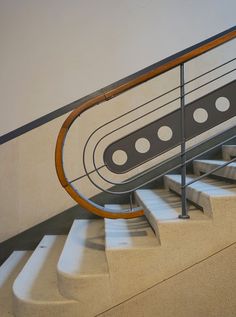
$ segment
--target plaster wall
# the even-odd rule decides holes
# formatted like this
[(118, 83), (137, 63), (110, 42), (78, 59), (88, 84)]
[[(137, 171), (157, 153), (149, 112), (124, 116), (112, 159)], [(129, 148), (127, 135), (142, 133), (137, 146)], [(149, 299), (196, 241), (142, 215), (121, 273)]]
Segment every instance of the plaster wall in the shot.
[[(222, 1), (180, 1), (178, 7), (175, 1), (75, 1), (53, 1), (49, 2), (27, 1), (4, 1), (0, 3), (0, 27), (2, 46), (0, 53), (1, 72), (0, 77), (1, 108), (0, 127), (1, 135), (77, 99), (176, 52), (207, 38), (233, 25), (235, 2), (229, 0), (227, 6), (222, 6)], [(0, 228), (0, 242), (67, 209), (75, 204), (61, 187), (57, 179), (54, 166), (54, 151), (57, 134), (66, 116), (62, 116), (44, 125), (2, 145), (0, 149), (0, 213), (1, 217)], [(179, 84), (179, 73), (177, 69), (168, 73), (93, 109), (84, 114), (82, 119), (74, 126), (67, 146), (65, 163), (70, 177), (76, 177), (84, 173), (82, 166), (81, 153), (88, 134), (100, 125), (128, 110), (134, 109), (137, 105), (170, 89)], [(234, 41), (187, 65), (185, 78), (189, 79), (232, 57), (236, 47)], [(222, 81), (212, 84), (207, 90), (202, 90), (188, 98), (188, 102), (236, 78), (231, 74)], [(79, 185), (84, 195), (91, 197), (100, 191), (86, 180), (82, 180)], [(179, 101), (164, 109), (167, 113), (179, 106)], [(150, 115), (137, 125), (143, 125), (154, 118)], [(165, 113), (162, 109), (156, 113), (156, 119)], [(161, 103), (152, 103), (149, 108), (160, 107)], [(158, 159), (163, 160), (174, 153), (170, 153)], [(193, 27), (186, 27), (187, 21)], [(97, 152), (102, 154), (102, 146)], [(134, 124), (130, 130), (138, 127)], [(214, 11), (209, 10), (214, 4)], [(126, 129), (122, 134), (131, 131)], [(229, 122), (228, 126), (232, 126), (233, 122)], [(187, 20), (182, 19), (183, 14)], [(103, 185), (108, 188), (108, 184)]]
[(190, 0), (98, 0), (53, 0), (49, 1), (23, 0), (0, 0), (0, 37), (1, 41), (0, 60), (0, 107), (1, 111), (0, 122), (0, 136), (84, 96), (179, 51), (235, 25), (235, 18), (236, 4), (234, 0), (202, 0), (196, 1)]

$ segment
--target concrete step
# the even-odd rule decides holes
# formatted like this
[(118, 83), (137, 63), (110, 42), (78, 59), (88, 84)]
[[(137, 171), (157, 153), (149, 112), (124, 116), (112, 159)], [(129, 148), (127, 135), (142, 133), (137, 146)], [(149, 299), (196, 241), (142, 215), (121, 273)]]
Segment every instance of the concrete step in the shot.
[(138, 250), (146, 251), (145, 249), (155, 248), (159, 246), (159, 244), (153, 231), (150, 225), (145, 217), (140, 217), (133, 219), (105, 219), (106, 245), (106, 252), (111, 252), (115, 251), (119, 252), (132, 252)]
[[(236, 212), (236, 188), (234, 184), (230, 184), (219, 180), (206, 178), (203, 180), (201, 180), (188, 186), (186, 190), (187, 199), (191, 201), (199, 206), (203, 208), (204, 212), (210, 216), (219, 217), (223, 220), (222, 217), (231, 217), (235, 218)], [(165, 186), (169, 189), (181, 195), (181, 175), (166, 175), (164, 178)], [(196, 176), (191, 175), (186, 178), (187, 183), (195, 179)]]
[[(181, 238), (181, 236), (179, 237), (180, 230), (177, 230), (177, 226), (182, 226), (185, 221), (178, 218), (182, 211), (181, 202), (180, 197), (173, 193), (167, 190), (150, 190), (136, 190), (135, 196), (140, 205), (144, 208), (146, 216), (149, 222), (152, 226), (162, 245), (164, 242), (170, 243), (171, 239), (175, 242), (176, 239)], [(188, 222), (188, 226), (184, 226), (181, 230), (181, 235), (183, 234), (183, 230), (192, 230), (194, 225), (200, 221), (209, 221), (209, 217), (203, 214), (202, 210), (197, 209), (194, 205), (189, 204), (188, 209), (189, 214), (191, 218)], [(170, 235), (168, 227), (172, 227), (172, 232)], [(169, 241), (164, 241), (167, 239)]]
[[(180, 220), (178, 216), (180, 212), (180, 199), (176, 195), (165, 190), (158, 190), (150, 191), (140, 190), (135, 194), (139, 204), (143, 205), (148, 219), (145, 216), (137, 219), (119, 219), (117, 220), (105, 219), (106, 247), (106, 252), (110, 273), (112, 304), (115, 305), (145, 290), (179, 272), (232, 243), (236, 238), (236, 229), (230, 218), (223, 222), (216, 222), (211, 218), (195, 207), (190, 204), (190, 220)], [(150, 223), (154, 224), (153, 227), (157, 233), (157, 237), (151, 228)], [(113, 206), (113, 208), (121, 208), (121, 206)]]
[[(219, 160), (195, 160), (193, 164), (194, 168), (194, 173), (198, 176), (205, 173), (209, 172), (214, 169), (219, 167), (226, 163), (227, 163), (227, 161)], [(212, 175), (229, 179), (230, 180), (236, 180), (236, 162), (234, 162), (212, 173)]]
[[(152, 271), (157, 259), (157, 253), (160, 247), (159, 242), (145, 216), (140, 218), (130, 219), (105, 219), (105, 239), (106, 253), (110, 271), (110, 276), (112, 291), (113, 304), (118, 303), (126, 298), (135, 294), (140, 291), (145, 289), (153, 283), (153, 278)], [(119, 206), (112, 205), (108, 207), (118, 209)]]
[(236, 145), (224, 145), (222, 146), (222, 150), (223, 160), (229, 161), (227, 160), (229, 160), (233, 157), (236, 157)]
[(50, 236), (45, 236), (33, 253), (13, 284), (13, 299), (14, 315), (17, 317), (30, 317), (35, 316), (52, 317), (50, 316), (65, 317), (70, 316), (77, 317), (81, 311), (81, 316), (87, 316), (85, 306), (83, 309), (83, 304), (79, 304), (78, 302), (64, 298), (59, 292), (57, 285), (57, 279), (56, 268), (59, 256), (61, 252), (67, 236), (56, 236), (52, 235)]
[(236, 269), (236, 243), (214, 254), (210, 254), (201, 261), (194, 264), (178, 274), (174, 275), (160, 283), (133, 297), (116, 306), (112, 309), (103, 313), (98, 317), (191, 317), (235, 317), (236, 307)]
[[(121, 250), (122, 253), (125, 249), (128, 253), (139, 249), (144, 249), (155, 248), (159, 246), (159, 242), (157, 240), (152, 228), (147, 220), (145, 216), (133, 219), (115, 219), (117, 220), (109, 219), (105, 219), (106, 252), (112, 251), (116, 250), (117, 251)], [(114, 210), (121, 210), (129, 207), (129, 205), (110, 204), (109, 206), (108, 204), (104, 206)]]
[(14, 282), (15, 279), (29, 258), (32, 252), (30, 251), (14, 251), (5, 262), (1, 265), (0, 270), (0, 312), (1, 310), (0, 316), (3, 317), (10, 317), (15, 315), (13, 315), (12, 298), (12, 286)]
[[(94, 311), (100, 311), (110, 304), (109, 271), (105, 251), (104, 219), (95, 219), (93, 220), (75, 220), (69, 233), (64, 247), (57, 265), (58, 285), (60, 291), (63, 296), (83, 302), (89, 303), (92, 298)], [(103, 295), (98, 297), (98, 290)]]
[[(113, 210), (120, 211), (127, 209), (130, 209), (131, 208), (130, 204), (105, 204), (104, 206), (105, 208), (109, 208)], [(133, 209), (134, 208), (138, 207), (138, 206), (134, 201), (132, 204)]]

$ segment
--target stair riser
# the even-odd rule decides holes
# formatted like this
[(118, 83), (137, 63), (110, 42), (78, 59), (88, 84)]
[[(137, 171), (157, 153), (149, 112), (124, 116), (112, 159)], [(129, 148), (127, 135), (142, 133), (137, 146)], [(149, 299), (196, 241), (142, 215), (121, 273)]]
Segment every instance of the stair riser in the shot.
[(13, 285), (13, 301), (14, 317), (30, 317), (34, 316), (39, 317), (50, 317), (54, 316), (61, 317), (69, 317), (67, 316), (78, 317), (79, 312), (86, 317), (92, 316), (92, 307), (88, 307), (84, 304), (62, 297), (57, 288), (56, 266), (65, 241), (65, 236), (45, 236), (31, 256), (21, 272), (18, 276)]
[(136, 203), (144, 207), (145, 212), (145, 215), (150, 225), (155, 233), (157, 239), (159, 243), (161, 243), (160, 239), (160, 235), (158, 226), (155, 220), (152, 216), (152, 215), (149, 211), (149, 210), (145, 208), (145, 206), (144, 206), (142, 201), (140, 200), (138, 195), (135, 192), (135, 199)]
[(24, 302), (18, 300), (17, 298), (13, 297), (14, 316), (17, 317), (24, 317), (28, 316), (41, 317), (50, 317), (54, 316), (59, 317), (77, 317), (81, 315), (81, 316), (92, 317), (92, 313), (87, 312), (85, 307), (83, 308), (76, 303), (77, 304), (65, 304), (65, 303), (61, 305), (51, 303), (48, 305), (42, 305), (44, 304), (38, 302), (36, 303), (22, 303)]
[[(93, 298), (93, 311), (96, 312), (106, 309), (110, 304), (110, 289), (109, 272), (105, 253), (104, 228), (104, 221), (102, 220), (75, 220), (68, 236), (57, 265), (57, 278), (59, 291), (64, 297), (81, 302), (90, 302), (91, 298)], [(98, 296), (98, 292), (104, 295), (102, 297)]]
[[(231, 226), (236, 226), (236, 201), (235, 197), (219, 198), (220, 197), (212, 199), (211, 198), (211, 203), (212, 209), (214, 212), (214, 217), (215, 221), (220, 220), (219, 225), (223, 223), (225, 224), (229, 224)], [(235, 229), (235, 235), (236, 233), (236, 227)]]
[[(89, 302), (89, 299), (93, 298), (93, 311), (95, 312), (102, 311), (106, 309), (111, 305), (110, 288), (110, 281), (109, 277), (104, 278), (104, 277), (90, 278), (89, 275), (86, 279), (86, 277), (78, 279), (78, 278), (73, 279), (72, 277), (68, 278), (68, 277), (64, 278), (61, 273), (58, 276), (58, 288), (61, 294), (66, 298), (75, 300), (84, 303)], [(99, 295), (104, 294), (101, 296)]]
[(14, 251), (11, 255), (3, 264), (0, 268), (0, 300), (1, 314), (0, 312), (1, 317), (9, 317), (13, 316), (12, 297), (12, 286), (14, 282), (15, 279), (22, 269), (29, 258), (31, 254), (31, 251)]
[(116, 304), (126, 299), (151, 286), (156, 278), (160, 279), (159, 272), (161, 270), (161, 266), (158, 264), (159, 252), (152, 248), (149, 250), (126, 250), (107, 251), (107, 257), (110, 269), (111, 293), (112, 293), (113, 303)]

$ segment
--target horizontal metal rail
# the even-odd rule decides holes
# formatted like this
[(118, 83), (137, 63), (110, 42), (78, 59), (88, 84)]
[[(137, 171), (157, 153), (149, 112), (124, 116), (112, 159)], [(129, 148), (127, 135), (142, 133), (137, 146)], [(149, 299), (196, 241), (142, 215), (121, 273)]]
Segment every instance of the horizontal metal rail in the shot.
[(194, 81), (214, 71), (232, 62), (236, 60), (236, 58), (234, 58), (230, 60), (215, 67), (206, 72), (203, 73), (198, 76), (197, 76), (190, 80), (185, 82), (185, 86), (186, 85), (193, 82)]

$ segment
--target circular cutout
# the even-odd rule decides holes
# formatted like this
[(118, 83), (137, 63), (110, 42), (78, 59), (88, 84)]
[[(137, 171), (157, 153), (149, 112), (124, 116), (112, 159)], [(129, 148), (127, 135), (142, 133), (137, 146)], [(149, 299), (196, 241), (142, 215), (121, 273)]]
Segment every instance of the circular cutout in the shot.
[(198, 123), (203, 123), (207, 121), (208, 117), (208, 113), (205, 109), (201, 108), (199, 108), (195, 110), (193, 114), (193, 116), (194, 120)]
[(166, 126), (163, 126), (159, 128), (157, 134), (160, 140), (164, 141), (168, 141), (172, 138), (173, 134), (172, 129), (170, 127)]
[(126, 163), (128, 158), (126, 152), (122, 150), (118, 150), (114, 152), (112, 156), (112, 160), (114, 164), (121, 166), (125, 164)]
[(135, 143), (135, 148), (137, 152), (142, 153), (147, 153), (149, 151), (150, 147), (150, 143), (148, 139), (144, 138), (139, 138)]
[(215, 105), (217, 110), (221, 112), (224, 112), (228, 110), (230, 106), (230, 100), (229, 102), (228, 98), (224, 97), (220, 97), (216, 99)]

